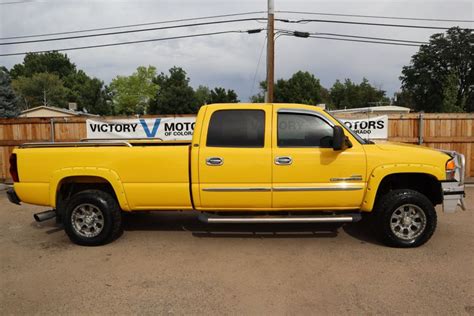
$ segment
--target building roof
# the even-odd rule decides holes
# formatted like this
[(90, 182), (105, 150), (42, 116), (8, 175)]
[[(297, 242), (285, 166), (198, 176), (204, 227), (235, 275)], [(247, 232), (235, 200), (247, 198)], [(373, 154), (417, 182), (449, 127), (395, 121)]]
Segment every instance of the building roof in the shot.
[(412, 110), (410, 108), (398, 106), (390, 105), (386, 106), (375, 106), (371, 107), (355, 108), (329, 111), (332, 113), (408, 113)]
[(80, 111), (68, 110), (70, 109), (56, 107), (48, 106), (39, 106), (37, 107), (31, 108), (23, 111), (19, 114), (21, 115), (40, 110), (48, 110), (68, 115), (75, 116), (99, 116), (97, 115), (88, 113)]

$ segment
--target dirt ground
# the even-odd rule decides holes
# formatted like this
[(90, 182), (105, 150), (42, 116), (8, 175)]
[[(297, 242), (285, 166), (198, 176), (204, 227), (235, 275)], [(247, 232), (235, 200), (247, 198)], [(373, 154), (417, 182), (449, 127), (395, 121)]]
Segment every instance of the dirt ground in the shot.
[(4, 193), (0, 191), (0, 314), (251, 314), (326, 314), (445, 314), (474, 315), (474, 188), (469, 188), (467, 202), (470, 211), (445, 214), (439, 212), (438, 228), (433, 237), (426, 245), (415, 249), (393, 249), (380, 245), (367, 234), (361, 225), (353, 224), (334, 229), (330, 227), (304, 224), (294, 225), (202, 225), (193, 213), (145, 213), (128, 216), (124, 235), (112, 244), (93, 248), (76, 246), (70, 242), (63, 231), (54, 226), (54, 220), (39, 224), (34, 222), (32, 214), (47, 209), (28, 205), (18, 206), (9, 203)]

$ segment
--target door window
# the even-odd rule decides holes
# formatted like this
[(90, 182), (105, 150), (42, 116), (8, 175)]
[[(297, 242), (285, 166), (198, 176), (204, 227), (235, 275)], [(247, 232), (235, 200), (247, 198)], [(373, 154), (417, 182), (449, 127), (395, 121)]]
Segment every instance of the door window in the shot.
[(265, 112), (261, 110), (219, 110), (212, 114), (209, 125), (206, 143), (207, 147), (256, 147), (264, 147), (265, 119)]
[(278, 113), (278, 128), (277, 141), (278, 147), (316, 147), (331, 148), (332, 146), (333, 129), (329, 124), (319, 117), (317, 116), (305, 114), (285, 113)]

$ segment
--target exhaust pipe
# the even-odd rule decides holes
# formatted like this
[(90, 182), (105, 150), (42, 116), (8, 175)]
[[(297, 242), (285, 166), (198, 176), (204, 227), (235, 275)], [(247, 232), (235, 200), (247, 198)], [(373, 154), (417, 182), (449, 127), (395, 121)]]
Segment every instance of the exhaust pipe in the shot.
[(34, 214), (34, 219), (38, 222), (42, 222), (53, 218), (56, 217), (56, 211), (54, 210), (48, 210), (50, 211), (46, 211)]

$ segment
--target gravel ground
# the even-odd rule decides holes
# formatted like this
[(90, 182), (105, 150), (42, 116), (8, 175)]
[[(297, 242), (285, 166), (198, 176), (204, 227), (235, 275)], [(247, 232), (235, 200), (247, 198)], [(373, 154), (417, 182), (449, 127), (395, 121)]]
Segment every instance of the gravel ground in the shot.
[(453, 214), (439, 213), (438, 229), (433, 237), (426, 245), (415, 249), (393, 249), (380, 245), (367, 234), (361, 225), (353, 224), (334, 229), (329, 226), (301, 225), (202, 225), (193, 213), (141, 213), (128, 216), (124, 235), (112, 244), (93, 248), (82, 247), (71, 244), (63, 231), (54, 225), (54, 220), (39, 224), (33, 221), (32, 214), (47, 209), (30, 205), (17, 206), (10, 203), (0, 191), (0, 314), (252, 314), (440, 314), (474, 315), (474, 188), (469, 188), (467, 202), (470, 211)]

